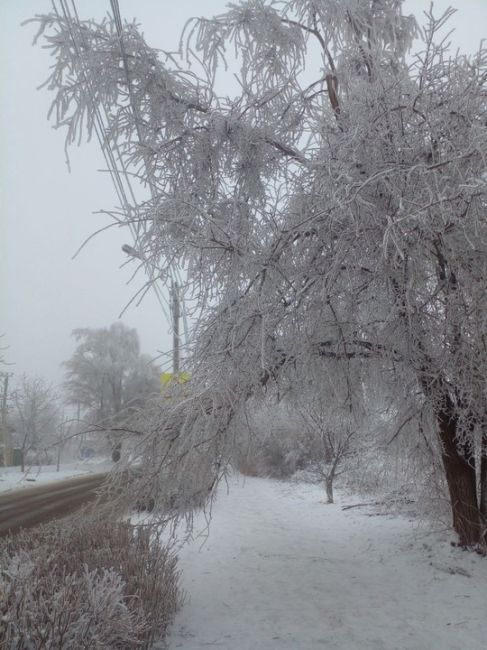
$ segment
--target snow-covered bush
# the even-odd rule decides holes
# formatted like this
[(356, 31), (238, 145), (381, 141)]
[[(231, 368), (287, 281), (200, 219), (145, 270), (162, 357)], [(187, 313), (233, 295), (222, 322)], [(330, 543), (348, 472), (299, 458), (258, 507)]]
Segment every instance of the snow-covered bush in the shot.
[(234, 463), (237, 469), (242, 473), (247, 475), (280, 478), (288, 478), (296, 472), (322, 460), (319, 449), (309, 432), (303, 425), (302, 420), (287, 403), (273, 404), (251, 404), (252, 412), (246, 412), (244, 417), (238, 418), (234, 425), (237, 431), (237, 439), (239, 443), (236, 448)]
[(301, 448), (297, 434), (295, 439), (288, 435), (282, 435), (282, 431), (272, 430), (260, 440), (254, 439), (243, 449), (237, 449), (237, 460), (236, 464), (239, 471), (245, 475), (278, 478), (287, 478), (294, 474), (296, 470), (306, 467), (306, 455), (305, 450)]
[(391, 434), (384, 431), (377, 431), (367, 437), (375, 440), (374, 444), (364, 445), (358, 454), (350, 456), (345, 462), (345, 471), (341, 485), (346, 491), (363, 497), (377, 499), (389, 509), (400, 511), (407, 510), (410, 514), (413, 510), (420, 518), (435, 524), (441, 523), (442, 527), (448, 527), (449, 511), (447, 488), (441, 467), (441, 456), (434, 434), (420, 429), (414, 423), (405, 434), (391, 440)]
[(181, 601), (175, 555), (152, 532), (128, 523), (91, 518), (58, 521), (3, 540), (0, 550), (0, 636), (8, 649), (47, 648), (80, 649), (143, 648), (163, 635)]

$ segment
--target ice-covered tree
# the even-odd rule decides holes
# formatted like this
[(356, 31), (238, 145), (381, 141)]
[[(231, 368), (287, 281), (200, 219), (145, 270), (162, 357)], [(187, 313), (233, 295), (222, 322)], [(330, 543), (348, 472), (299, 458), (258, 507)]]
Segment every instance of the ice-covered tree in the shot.
[(334, 503), (334, 489), (335, 481), (344, 471), (344, 461), (358, 451), (356, 443), (357, 435), (357, 425), (350, 412), (338, 412), (317, 395), (313, 400), (305, 403), (301, 413), (304, 427), (314, 444), (321, 452), (321, 457), (317, 468), (319, 473), (323, 478), (328, 503)]
[(24, 471), (28, 452), (33, 452), (32, 460), (39, 464), (51, 459), (50, 455), (57, 442), (57, 430), (60, 420), (59, 398), (55, 392), (53, 386), (40, 377), (30, 377), (23, 374), (13, 389), (11, 399), (10, 420), (9, 424), (13, 431), (11, 435), (15, 444), (21, 451), (21, 471)]
[(66, 372), (65, 385), (68, 403), (81, 405), (96, 423), (106, 422), (121, 414), (130, 407), (139, 406), (159, 389), (159, 373), (147, 355), (141, 354), (137, 331), (120, 323), (115, 323), (107, 328), (85, 328), (73, 330), (73, 335), (77, 343), (75, 351), (71, 358), (65, 362)]
[[(160, 471), (170, 460), (180, 473), (203, 450), (215, 459), (211, 467), (215, 478), (228, 452), (228, 424), (241, 403), (273, 382), (289, 387), (325, 364), (348, 377), (351, 400), (355, 385), (377, 376), (388, 385), (391, 398), (403, 399), (405, 385), (435, 420), (456, 530), (462, 543), (475, 544), (482, 539), (487, 514), (486, 313), (487, 242), (486, 103), (487, 52), (482, 48), (473, 57), (450, 52), (442, 30), (452, 11), (437, 19), (428, 11), (421, 31), (413, 17), (402, 15), (400, 0), (251, 0), (231, 5), (225, 15), (190, 22), (184, 30), (182, 60), (148, 47), (135, 24), (82, 22), (54, 14), (39, 19), (55, 62), (48, 84), (55, 94), (52, 114), (58, 126), (66, 126), (68, 145), (95, 129), (101, 110), (109, 122), (104, 141), (151, 191), (140, 203), (120, 206), (115, 217), (137, 225), (135, 247), (153, 267), (153, 276), (164, 277), (168, 261), (177, 260), (184, 269), (200, 315), (193, 333), (191, 354), (193, 394), (173, 408), (173, 419), (162, 416), (152, 443), (160, 448)], [(235, 53), (239, 67), (239, 94), (226, 97), (219, 81), (227, 50)]]

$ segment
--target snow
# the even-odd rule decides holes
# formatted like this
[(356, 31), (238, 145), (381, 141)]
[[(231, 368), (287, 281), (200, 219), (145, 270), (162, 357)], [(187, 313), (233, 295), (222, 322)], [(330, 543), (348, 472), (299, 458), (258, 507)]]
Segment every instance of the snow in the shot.
[(50, 483), (61, 480), (78, 476), (109, 471), (114, 464), (106, 459), (91, 459), (70, 463), (62, 464), (59, 471), (56, 471), (56, 465), (34, 466), (27, 467), (24, 473), (20, 472), (20, 467), (0, 467), (0, 493), (4, 492), (32, 486)]
[(364, 507), (342, 511), (343, 504), (357, 502), (339, 493), (337, 505), (326, 505), (319, 486), (285, 483), (262, 479), (231, 480), (229, 493), (222, 487), (214, 505), (208, 538), (203, 517), (196, 521), (194, 540), (180, 550), (180, 564), (187, 600), (177, 616), (167, 640), (168, 649), (196, 650), (200, 648), (221, 648), (230, 650), (314, 650), (320, 648), (346, 650), (484, 650), (487, 631), (487, 559), (451, 546), (448, 533), (430, 531), (405, 517), (384, 515)]

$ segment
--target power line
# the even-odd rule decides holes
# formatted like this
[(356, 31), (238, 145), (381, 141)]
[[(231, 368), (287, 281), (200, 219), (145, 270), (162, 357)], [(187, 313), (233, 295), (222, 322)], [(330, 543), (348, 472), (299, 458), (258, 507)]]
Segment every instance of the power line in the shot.
[[(83, 30), (74, 0), (71, 0), (72, 14), (67, 0), (58, 0), (61, 11), (57, 7), (56, 0), (52, 0), (53, 9), (60, 20), (63, 15), (73, 44), (83, 83), (81, 87), (92, 113), (94, 130), (99, 143), (121, 206), (127, 214), (126, 224), (137, 246), (140, 239), (140, 222), (137, 218), (137, 230), (130, 216), (137, 211), (137, 200), (121, 152), (115, 139), (109, 140), (110, 127), (109, 112), (102, 102), (96, 102), (92, 82), (86, 62), (78, 38), (83, 42)], [(130, 106), (134, 116), (135, 126), (140, 145), (143, 149), (144, 141), (140, 126), (140, 116), (134, 99), (127, 58), (123, 42), (123, 29), (118, 0), (110, 0), (119, 41), (126, 79)], [(171, 322), (166, 305), (172, 312), (172, 306), (167, 298), (161, 293), (154, 276), (153, 267), (144, 255), (143, 251), (139, 249), (138, 254), (160, 306), (167, 320)], [(152, 200), (156, 198), (154, 179), (145, 156), (144, 163)], [(167, 269), (174, 288), (180, 278), (179, 270), (169, 264)], [(186, 315), (183, 309), (184, 334), (187, 344), (187, 326)], [(72, 26), (76, 25), (79, 37)], [(81, 44), (86, 47), (86, 42)]]
[[(118, 0), (110, 0), (111, 5), (117, 32), (129, 97), (129, 104), (133, 113), (138, 140), (143, 152), (144, 165), (152, 199), (154, 203), (157, 195), (153, 174), (148, 161), (145, 149), (145, 139), (142, 132), (140, 112), (135, 100), (123, 38), (123, 28)], [(180, 339), (179, 322), (181, 310), (181, 300), (178, 283), (181, 284), (177, 267), (170, 266), (169, 270), (172, 282), (171, 290), (172, 298), (170, 307), (172, 314), (173, 344), (173, 371), (175, 375), (179, 375), (180, 355)], [(183, 322), (184, 328), (186, 330), (186, 321)]]

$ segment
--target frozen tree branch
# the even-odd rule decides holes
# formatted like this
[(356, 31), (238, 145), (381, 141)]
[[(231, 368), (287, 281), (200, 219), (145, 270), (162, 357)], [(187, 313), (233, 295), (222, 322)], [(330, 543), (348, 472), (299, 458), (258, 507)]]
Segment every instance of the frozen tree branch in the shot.
[[(193, 65), (191, 74), (184, 73), (180, 64), (148, 47), (133, 23), (122, 26), (128, 72), (123, 73), (119, 39), (112, 22), (71, 24), (55, 14), (39, 19), (55, 61), (48, 85), (55, 94), (51, 115), (71, 143), (94, 131), (100, 110), (108, 117), (103, 142), (142, 183), (145, 199), (122, 198), (119, 212), (135, 231), (135, 247), (150, 263), (155, 278), (173, 262), (182, 268), (195, 322), (188, 355), (192, 376), (189, 395), (148, 419), (146, 443), (154, 446), (154, 474), (186, 480), (178, 465), (202, 479), (198, 494), (210, 493), (230, 454), (229, 424), (246, 400), (274, 384), (288, 392), (319, 377), (323, 367), (347, 378), (347, 400), (373, 376), (386, 377), (392, 400), (404, 400), (403, 385), (414, 386), (413, 403), (419, 390), (437, 428), (452, 505), (454, 526), (464, 544), (480, 541), (481, 520), (471, 448), (485, 419), (487, 360), (486, 344), (487, 206), (486, 50), (481, 48), (475, 56), (452, 55), (437, 32), (452, 12), (436, 18), (429, 11), (413, 65), (405, 57), (419, 31), (413, 17), (404, 15), (397, 1), (288, 0), (278, 4), (256, 0), (231, 5), (226, 14), (187, 26), (185, 55)], [(233, 99), (216, 93), (219, 67), (227, 47), (235, 48), (241, 92)], [(318, 44), (322, 61), (315, 71), (309, 53), (310, 38)], [(169, 444), (164, 425), (166, 414), (180, 432)]]

